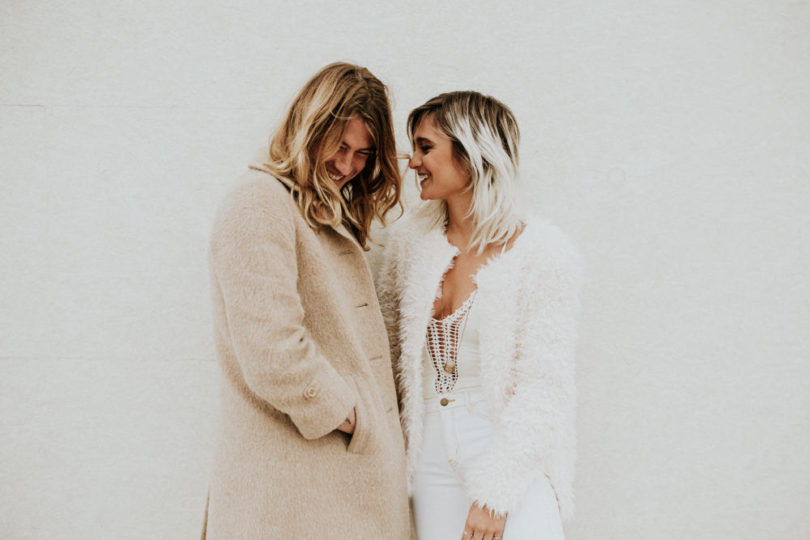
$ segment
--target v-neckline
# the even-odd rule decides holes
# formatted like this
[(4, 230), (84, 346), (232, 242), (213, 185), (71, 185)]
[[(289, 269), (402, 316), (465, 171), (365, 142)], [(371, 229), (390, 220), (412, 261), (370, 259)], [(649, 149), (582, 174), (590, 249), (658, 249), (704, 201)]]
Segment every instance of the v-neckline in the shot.
[(471, 305), (478, 290), (479, 289), (475, 288), (458, 308), (451, 313), (443, 317), (439, 318), (431, 315), (431, 321), (442, 323), (454, 318), (460, 313), (464, 311), (465, 309), (469, 309)]

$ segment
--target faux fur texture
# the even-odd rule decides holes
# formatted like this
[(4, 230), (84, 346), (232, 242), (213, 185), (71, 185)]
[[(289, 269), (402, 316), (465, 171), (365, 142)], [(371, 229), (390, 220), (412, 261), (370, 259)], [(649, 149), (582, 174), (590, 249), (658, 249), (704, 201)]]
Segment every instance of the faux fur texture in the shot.
[[(481, 356), (481, 380), (486, 382), (485, 397), (497, 415), (497, 427), (490, 446), (471, 468), (464, 482), (471, 498), (501, 514), (515, 509), (529, 485), (540, 473), (548, 476), (556, 494), (563, 520), (573, 515), (573, 483), (575, 452), (575, 345), (583, 262), (577, 250), (554, 225), (533, 215), (526, 220), (526, 228), (510, 250), (491, 259), (475, 276), (478, 290), (475, 302), (482, 321), (479, 336)], [(419, 461), (423, 435), (423, 404), (422, 379), (426, 330), (434, 299), (441, 293), (440, 281), (458, 252), (439, 229), (431, 229), (416, 217), (405, 218), (392, 228), (376, 283), (391, 346), (400, 400), (402, 426), (406, 439), (409, 488)]]

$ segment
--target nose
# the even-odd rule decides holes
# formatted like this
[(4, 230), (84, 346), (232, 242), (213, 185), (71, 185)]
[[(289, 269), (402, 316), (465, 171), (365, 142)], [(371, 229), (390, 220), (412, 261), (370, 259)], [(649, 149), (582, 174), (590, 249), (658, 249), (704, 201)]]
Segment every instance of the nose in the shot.
[(352, 165), (350, 156), (346, 153), (342, 153), (335, 159), (334, 163), (339, 172), (344, 175), (348, 175), (351, 171)]
[(410, 157), (408, 165), (412, 169), (416, 169), (421, 166), (421, 158), (418, 157), (416, 153), (415, 153)]

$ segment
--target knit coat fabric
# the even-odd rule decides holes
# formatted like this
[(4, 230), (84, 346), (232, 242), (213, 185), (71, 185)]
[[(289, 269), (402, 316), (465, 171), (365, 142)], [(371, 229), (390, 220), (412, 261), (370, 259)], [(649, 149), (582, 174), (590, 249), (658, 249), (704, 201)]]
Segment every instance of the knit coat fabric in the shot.
[[(582, 276), (582, 258), (576, 249), (556, 227), (537, 216), (528, 216), (525, 228), (510, 250), (490, 259), (474, 277), (477, 288), (475, 303), (482, 322), (479, 331), (481, 374), (485, 397), (497, 417), (496, 430), (488, 448), (469, 468), (464, 479), (468, 497), (502, 515), (517, 508), (531, 481), (539, 474), (547, 475), (557, 498), (563, 520), (573, 516), (573, 484), (575, 453), (575, 342)], [(443, 231), (427, 225), (424, 220), (412, 215), (400, 221), (390, 233), (377, 281), (378, 293), (389, 334), (400, 398), (401, 420), (406, 440), (409, 489), (418, 464), (422, 445), (424, 411), (422, 381), (426, 330), (435, 299), (441, 295), (441, 279), (460, 250), (449, 244)]]
[[(259, 166), (252, 168), (219, 207), (210, 244), (216, 351), (222, 371), (220, 389), (221, 414), (203, 535), (209, 539), (266, 538), (409, 538), (410, 528), (403, 443), (387, 337), (371, 275), (362, 248), (345, 227), (312, 229), (306, 222), (289, 191), (289, 180), (276, 179)], [(352, 436), (335, 430), (355, 407), (356, 427)]]

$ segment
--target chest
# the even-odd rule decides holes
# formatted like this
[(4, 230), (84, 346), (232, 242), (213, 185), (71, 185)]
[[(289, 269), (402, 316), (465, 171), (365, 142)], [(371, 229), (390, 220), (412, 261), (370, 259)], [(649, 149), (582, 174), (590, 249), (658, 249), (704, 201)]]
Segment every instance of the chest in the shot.
[(316, 231), (302, 223), (297, 236), (297, 280), (296, 284), (304, 325), (321, 348), (330, 353), (333, 363), (344, 358), (347, 362), (384, 356), (388, 348), (385, 330), (371, 275), (362, 250), (356, 242), (330, 228), (323, 228)]
[(306, 303), (323, 306), (341, 300), (346, 301), (348, 307), (368, 301), (367, 297), (373, 290), (373, 284), (367, 264), (361, 248), (354, 242), (330, 228), (314, 230), (303, 224), (299, 228), (297, 242), (298, 289), (300, 294)]
[(453, 260), (450, 267), (444, 274), (440, 285), (441, 289), (441, 295), (435, 299), (433, 306), (433, 316), (437, 318), (444, 318), (458, 310), (476, 288), (475, 277), (481, 268), (485, 265), (491, 254), (486, 252), (479, 254), (473, 253), (460, 253)]

